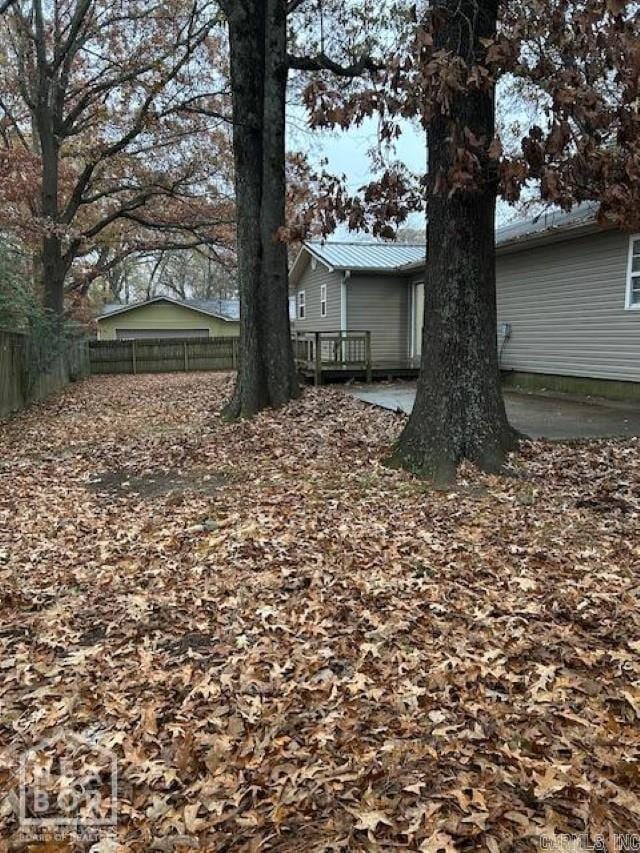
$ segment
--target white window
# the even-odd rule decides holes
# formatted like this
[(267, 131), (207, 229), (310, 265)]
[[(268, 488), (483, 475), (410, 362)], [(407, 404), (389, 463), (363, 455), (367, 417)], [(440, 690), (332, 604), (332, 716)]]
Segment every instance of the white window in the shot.
[(626, 308), (640, 310), (640, 235), (633, 235), (630, 240), (627, 279), (626, 302)]
[(320, 290), (320, 313), (323, 318), (327, 316), (327, 288), (326, 284), (322, 284)]
[(289, 296), (289, 319), (293, 321), (296, 319), (296, 301), (295, 296)]
[(298, 319), (305, 319), (305, 314), (306, 302), (305, 291), (300, 291), (298, 295)]

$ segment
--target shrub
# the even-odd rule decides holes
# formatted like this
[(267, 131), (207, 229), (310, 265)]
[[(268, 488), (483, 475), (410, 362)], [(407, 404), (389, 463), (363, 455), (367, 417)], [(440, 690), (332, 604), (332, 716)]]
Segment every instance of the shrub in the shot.
[(21, 390), (26, 400), (30, 397), (34, 386), (39, 377), (49, 371), (58, 358), (66, 351), (69, 345), (69, 328), (50, 312), (45, 309), (31, 282), (24, 256), (9, 246), (4, 245), (0, 247), (0, 328), (13, 332), (19, 332), (25, 335), (25, 355), (21, 380)]

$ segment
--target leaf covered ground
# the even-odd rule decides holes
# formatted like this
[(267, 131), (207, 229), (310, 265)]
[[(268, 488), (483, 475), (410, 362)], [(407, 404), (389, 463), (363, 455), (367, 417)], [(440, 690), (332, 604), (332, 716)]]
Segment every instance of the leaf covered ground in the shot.
[(17, 845), (16, 763), (24, 749), (57, 729), (91, 734), (117, 754), (120, 786), (118, 840), (122, 850), (531, 850), (553, 835), (602, 835), (612, 851), (618, 834), (640, 834), (640, 535), (640, 441), (605, 441), (575, 446), (525, 443), (509, 478), (485, 477), (466, 469), (454, 492), (438, 491), (380, 462), (404, 423), (400, 416), (368, 407), (335, 389), (307, 390), (300, 400), (249, 422), (226, 424), (217, 415), (232, 386), (228, 375), (192, 374), (138, 377), (99, 377), (78, 385), (0, 426), (0, 835), (5, 846)]

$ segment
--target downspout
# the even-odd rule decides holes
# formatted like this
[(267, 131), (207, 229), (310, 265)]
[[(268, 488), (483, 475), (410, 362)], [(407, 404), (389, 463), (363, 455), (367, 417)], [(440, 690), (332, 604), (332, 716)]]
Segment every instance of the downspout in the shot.
[(415, 348), (414, 340), (415, 332), (415, 323), (413, 318), (415, 291), (415, 283), (411, 277), (407, 278), (408, 296), (407, 302), (408, 304), (408, 315), (407, 319), (408, 333), (407, 338), (408, 344), (407, 359), (409, 364), (413, 363)]
[(348, 328), (347, 305), (347, 281), (351, 275), (351, 270), (344, 270), (341, 278), (340, 295), (340, 326), (342, 342), (341, 351), (341, 360), (346, 363), (346, 351), (347, 347), (345, 342), (347, 337), (346, 333)]
[(348, 327), (347, 324), (347, 281), (351, 275), (351, 270), (344, 270), (341, 280), (341, 331), (346, 332)]

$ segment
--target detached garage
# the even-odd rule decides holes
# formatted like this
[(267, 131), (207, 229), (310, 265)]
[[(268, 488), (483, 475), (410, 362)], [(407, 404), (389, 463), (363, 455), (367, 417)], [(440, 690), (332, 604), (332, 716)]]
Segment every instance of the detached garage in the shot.
[(102, 341), (115, 340), (142, 340), (235, 337), (239, 336), (239, 324), (238, 303), (234, 300), (221, 300), (180, 302), (169, 297), (160, 296), (145, 302), (122, 306), (110, 306), (97, 319), (97, 338)]

